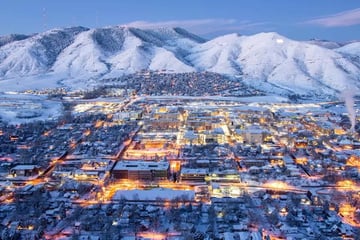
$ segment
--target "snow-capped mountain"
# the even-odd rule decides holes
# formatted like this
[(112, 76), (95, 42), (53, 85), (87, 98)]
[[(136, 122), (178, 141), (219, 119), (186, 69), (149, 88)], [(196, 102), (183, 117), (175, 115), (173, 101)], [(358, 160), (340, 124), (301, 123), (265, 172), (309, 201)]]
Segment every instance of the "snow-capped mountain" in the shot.
[(355, 43), (351, 43), (344, 46), (336, 49), (337, 52), (344, 54), (349, 56), (356, 57), (360, 58), (360, 42), (353, 42)]
[(334, 49), (339, 48), (345, 45), (346, 43), (337, 42), (333, 41), (324, 40), (316, 39), (312, 39), (308, 41), (305, 42), (311, 44), (330, 49)]
[(76, 28), (56, 29), (32, 36), (23, 40), (13, 41), (5, 45), (0, 48), (0, 78), (19, 77), (23, 76), (43, 74), (50, 70), (51, 67), (60, 53), (71, 43), (76, 35), (81, 32), (87, 30), (86, 28), (78, 27)]
[(349, 44), (339, 48), (334, 45), (324, 47), (313, 42), (304, 42), (291, 40), (276, 33), (262, 33), (250, 36), (240, 36), (236, 34), (230, 34), (207, 41), (181, 28), (142, 29), (123, 26), (110, 27), (94, 29), (78, 27), (51, 30), (46, 32), (29, 36), (21, 35), (13, 35), (5, 37), (0, 37), (0, 87), (5, 81), (8, 85), (14, 78), (18, 82), (37, 79), (37, 85), (33, 88), (39, 88), (40, 79), (46, 80), (50, 79), (56, 82), (61, 81), (71, 87), (73, 82), (103, 79), (115, 77), (144, 70), (164, 70), (170, 72), (181, 72), (208, 71), (230, 75), (255, 87), (265, 91), (278, 92), (295, 92), (301, 94), (333, 94), (348, 88), (360, 88), (360, 63), (353, 58), (359, 56), (360, 48), (358, 43)]
[(233, 34), (220, 37), (207, 42), (194, 48), (192, 54), (188, 57), (197, 67), (203, 70), (211, 71), (233, 75), (234, 74), (241, 74), (245, 80), (254, 86), (262, 88), (265, 90), (271, 86), (278, 88), (277, 90), (283, 89), (291, 91), (295, 88), (297, 93), (306, 94), (313, 90), (319, 93), (331, 93), (355, 86), (360, 86), (359, 77), (360, 72), (359, 68), (341, 54), (329, 49), (323, 48), (315, 45), (291, 40), (275, 33), (262, 33), (251, 36), (240, 36)]
[(0, 36), (0, 47), (7, 44), (12, 42), (17, 41), (23, 40), (29, 37), (30, 37), (30, 35), (16, 34), (10, 34), (12, 35)]
[(113, 28), (94, 29), (78, 34), (72, 43), (58, 55), (57, 60), (53, 65), (51, 69), (54, 73), (61, 74), (67, 73), (66, 77), (75, 78), (98, 78), (115, 77), (125, 73), (134, 73), (143, 69), (154, 70), (159, 70), (164, 69), (176, 72), (191, 72), (196, 70), (183, 59), (188, 54), (190, 49), (202, 41), (185, 32), (174, 29), (140, 30), (141, 29), (122, 27), (111, 27)]

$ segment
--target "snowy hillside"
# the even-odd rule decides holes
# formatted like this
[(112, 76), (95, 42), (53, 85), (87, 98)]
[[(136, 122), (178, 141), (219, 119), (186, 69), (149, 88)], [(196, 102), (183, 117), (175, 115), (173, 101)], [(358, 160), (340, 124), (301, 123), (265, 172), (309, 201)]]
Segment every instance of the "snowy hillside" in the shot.
[(207, 42), (194, 48), (193, 53), (188, 58), (201, 70), (211, 71), (228, 74), (241, 74), (242, 78), (251, 84), (265, 90), (271, 86), (277, 87), (279, 91), (283, 89), (291, 91), (295, 89), (296, 93), (305, 94), (314, 91), (319, 94), (325, 93), (330, 94), (337, 90), (341, 90), (355, 86), (360, 87), (359, 77), (360, 72), (359, 68), (340, 54), (332, 50), (320, 47), (315, 45), (291, 40), (275, 33), (262, 33), (251, 36), (240, 36), (233, 34), (220, 37)]
[(346, 45), (340, 48), (336, 49), (336, 51), (343, 54), (348, 55), (355, 57), (359, 57), (360, 59), (360, 42), (355, 42)]
[(80, 32), (86, 30), (85, 28), (78, 27), (76, 28), (56, 29), (52, 30), (23, 39), (25, 40), (16, 41), (6, 44), (0, 48), (0, 78), (8, 78), (26, 76), (30, 75), (46, 73), (55, 61), (58, 55), (72, 42), (74, 37)]
[(98, 79), (111, 78), (144, 70), (163, 71), (178, 73), (200, 71), (207, 71), (230, 75), (263, 91), (282, 93), (315, 94), (328, 94), (332, 95), (347, 88), (360, 88), (360, 65), (358, 60), (360, 55), (360, 48), (359, 43), (349, 44), (339, 48), (334, 42), (318, 41), (303, 42), (291, 40), (276, 33), (262, 33), (250, 36), (240, 36), (236, 34), (230, 34), (206, 41), (199, 37), (180, 28), (141, 29), (123, 26), (93, 29), (78, 27), (52, 30), (31, 36), (15, 35), (0, 37), (0, 88), (4, 89), (14, 80), (19, 87), (31, 87), (32, 80), (37, 83), (32, 88), (41, 88), (41, 81), (46, 81), (46, 86), (61, 83), (73, 88), (79, 88), (86, 87), (90, 81), (94, 85)]
[(199, 42), (194, 39), (184, 37), (172, 29), (162, 30), (144, 30), (122, 27), (113, 27), (111, 28), (96, 29), (83, 32), (77, 36), (73, 43), (61, 52), (58, 57), (52, 68), (55, 73), (60, 75), (67, 74), (66, 77), (79, 79), (94, 78), (102, 78), (115, 77), (124, 74), (134, 73), (143, 69), (156, 70), (168, 69), (177, 72), (190, 72), (195, 70), (182, 60), (183, 53)]
[(9, 43), (17, 41), (23, 40), (30, 37), (31, 36), (19, 34), (10, 34), (12, 35), (0, 36), (0, 47)]
[(332, 41), (324, 40), (313, 39), (305, 42), (306, 43), (307, 43), (315, 45), (326, 48), (331, 49), (333, 49), (341, 47), (345, 45), (346, 44)]

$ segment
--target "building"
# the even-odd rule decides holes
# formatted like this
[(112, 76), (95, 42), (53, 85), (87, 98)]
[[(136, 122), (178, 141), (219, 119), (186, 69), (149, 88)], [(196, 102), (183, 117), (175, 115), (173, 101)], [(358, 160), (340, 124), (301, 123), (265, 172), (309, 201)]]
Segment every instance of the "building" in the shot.
[(141, 161), (122, 161), (117, 163), (112, 172), (113, 177), (117, 179), (143, 180), (149, 181), (167, 179), (169, 175), (170, 171), (170, 164), (167, 162), (163, 162)]
[(265, 136), (269, 133), (267, 131), (259, 127), (255, 126), (251, 126), (243, 131), (242, 133), (244, 142), (248, 144), (262, 144), (264, 140)]
[(180, 178), (181, 176), (181, 181), (200, 182), (205, 182), (205, 179), (208, 175), (209, 174), (208, 169), (200, 168), (195, 169), (193, 168), (182, 168)]
[(15, 177), (20, 177), (18, 176), (26, 177), (35, 176), (39, 174), (40, 168), (39, 166), (35, 165), (18, 165), (12, 168), (11, 167), (10, 173)]

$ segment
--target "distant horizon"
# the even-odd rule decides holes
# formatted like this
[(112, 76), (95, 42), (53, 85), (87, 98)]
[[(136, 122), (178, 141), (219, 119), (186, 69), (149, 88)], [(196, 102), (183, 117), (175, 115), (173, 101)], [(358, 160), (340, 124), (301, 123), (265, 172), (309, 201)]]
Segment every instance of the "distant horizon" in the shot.
[(189, 0), (175, 1), (158, 0), (150, 1), (146, 0), (126, 1), (105, 0), (101, 2), (80, 0), (76, 1), (65, 0), (60, 2), (43, 0), (21, 1), (3, 0), (0, 12), (0, 36), (15, 34), (24, 34), (28, 35), (56, 28), (63, 28), (73, 26), (82, 26), (90, 28), (100, 28), (104, 26), (110, 26), (127, 25), (141, 28), (162, 26), (167, 27), (181, 27), (195, 34), (209, 39), (214, 37), (231, 33), (237, 33), (243, 35), (251, 35), (263, 32), (276, 32), (291, 39), (302, 41), (317, 39), (340, 42), (360, 41), (360, 4), (358, 0), (334, 0), (330, 2), (326, 0), (319, 0), (315, 1), (309, 0), (298, 1), (278, 0), (269, 1), (265, 0), (242, 1), (234, 0), (225, 0), (221, 2), (201, 0), (193, 1)]

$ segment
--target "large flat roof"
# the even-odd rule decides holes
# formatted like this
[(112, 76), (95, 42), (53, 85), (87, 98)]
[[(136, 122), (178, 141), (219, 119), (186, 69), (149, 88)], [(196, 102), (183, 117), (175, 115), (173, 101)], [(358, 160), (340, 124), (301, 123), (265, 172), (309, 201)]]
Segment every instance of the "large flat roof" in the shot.
[(209, 173), (208, 169), (202, 168), (182, 168), (181, 170), (181, 174), (188, 174), (201, 175), (205, 175)]
[(169, 167), (169, 163), (167, 162), (163, 162), (145, 161), (118, 161), (116, 165), (113, 170), (167, 170)]
[(18, 165), (13, 168), (10, 170), (32, 170), (38, 168), (40, 168), (36, 165)]

